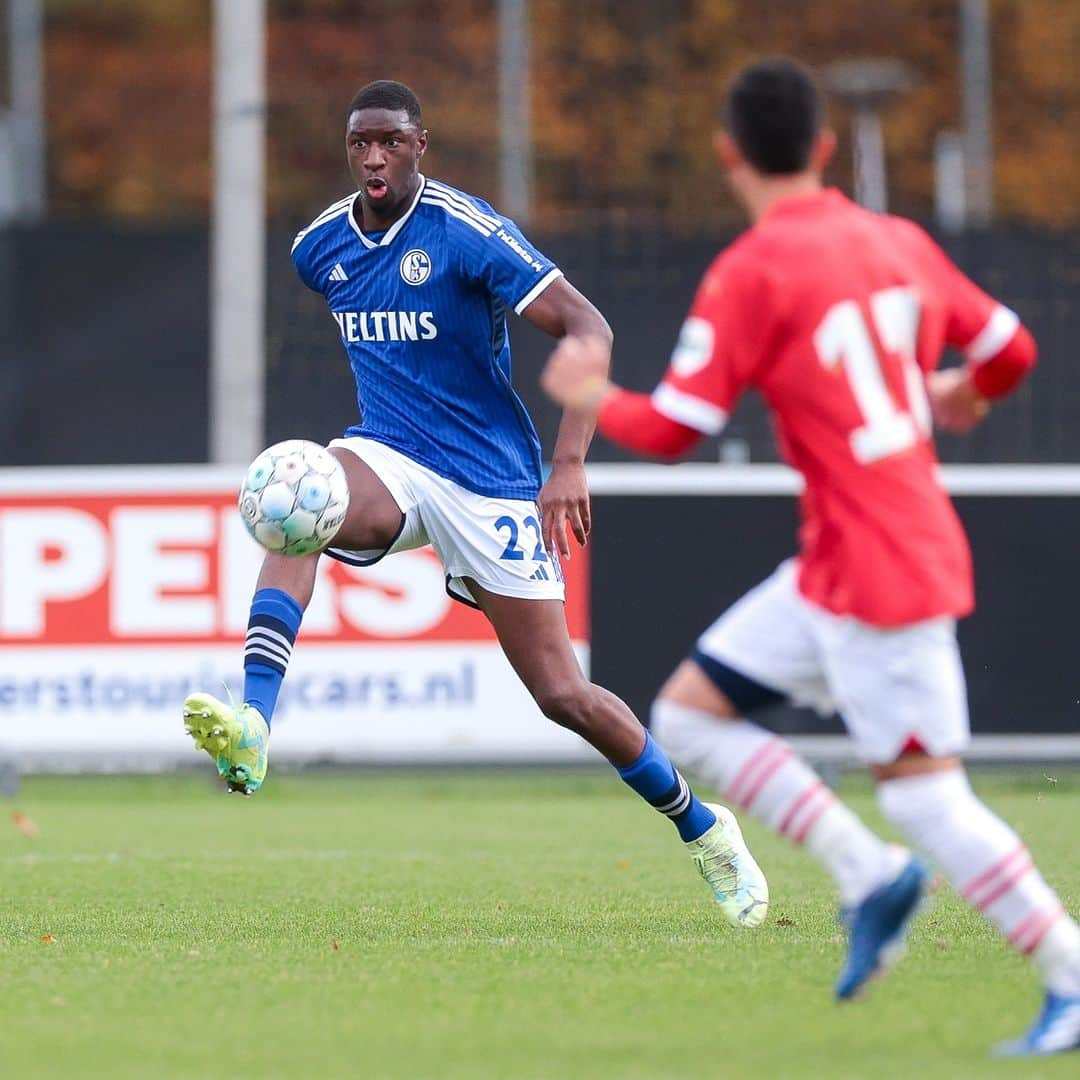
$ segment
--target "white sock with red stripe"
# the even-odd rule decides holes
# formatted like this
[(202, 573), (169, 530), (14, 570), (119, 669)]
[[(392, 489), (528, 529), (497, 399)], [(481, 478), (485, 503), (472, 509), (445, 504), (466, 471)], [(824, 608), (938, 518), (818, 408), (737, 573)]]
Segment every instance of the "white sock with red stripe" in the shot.
[(850, 809), (838, 800), (812, 769), (798, 756), (787, 742), (747, 720), (729, 721), (709, 713), (659, 700), (653, 704), (650, 731), (680, 768), (695, 774), (719, 790), (728, 802), (748, 811), (794, 843), (803, 845), (828, 870), (839, 888), (844, 905), (852, 905), (895, 876), (903, 862), (902, 854), (873, 834)]
[(887, 818), (939, 864), (957, 890), (992, 921), (1018, 951), (1032, 956), (1049, 989), (1068, 995), (1080, 994), (1080, 929), (1039, 873), (1019, 836), (976, 797), (962, 768), (885, 781), (878, 786), (879, 805)]

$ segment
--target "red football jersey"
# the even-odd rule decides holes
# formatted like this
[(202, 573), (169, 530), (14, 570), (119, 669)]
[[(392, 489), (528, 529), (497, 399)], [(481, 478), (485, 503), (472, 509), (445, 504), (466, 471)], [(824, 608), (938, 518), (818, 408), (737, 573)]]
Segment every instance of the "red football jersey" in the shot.
[(652, 408), (675, 422), (704, 433), (717, 434), (745, 388), (758, 389), (770, 408), (783, 455), (803, 476), (800, 589), (808, 600), (832, 612), (888, 628), (942, 615), (963, 616), (973, 609), (972, 558), (963, 528), (938, 478), (924, 378), (937, 365), (946, 344), (964, 349), (973, 365), (995, 358), (1016, 335), (1019, 321), (960, 272), (922, 229), (908, 220), (866, 212), (833, 189), (783, 200), (714, 261), (703, 279), (664, 378), (652, 396)]

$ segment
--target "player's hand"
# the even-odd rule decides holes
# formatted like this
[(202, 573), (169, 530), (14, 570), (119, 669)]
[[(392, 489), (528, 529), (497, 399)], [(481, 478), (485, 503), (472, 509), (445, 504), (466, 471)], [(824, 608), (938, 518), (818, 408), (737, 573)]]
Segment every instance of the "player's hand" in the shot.
[(568, 561), (571, 556), (568, 530), (572, 533), (581, 547), (586, 546), (591, 526), (590, 502), (584, 465), (580, 463), (554, 463), (548, 480), (541, 489), (538, 498), (545, 544), (549, 553), (559, 555)]
[(930, 372), (926, 380), (927, 392), (935, 425), (945, 431), (965, 433), (970, 431), (985, 418), (990, 408), (990, 402), (978, 392), (971, 379), (969, 370), (963, 366)]
[(610, 386), (608, 379), (611, 352), (609, 344), (600, 338), (568, 335), (561, 339), (545, 366), (540, 379), (542, 388), (555, 402), (568, 409), (583, 412), (595, 412)]

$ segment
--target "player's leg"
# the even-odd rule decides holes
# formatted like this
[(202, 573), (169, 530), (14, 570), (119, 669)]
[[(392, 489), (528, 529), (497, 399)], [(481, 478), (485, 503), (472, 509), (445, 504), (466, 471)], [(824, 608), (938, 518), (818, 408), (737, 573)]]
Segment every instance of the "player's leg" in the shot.
[(890, 631), (865, 627), (851, 620), (837, 620), (822, 613), (828, 657), (842, 701), (845, 720), (877, 779), (879, 804), (886, 818), (939, 865), (957, 890), (988, 917), (1017, 949), (1032, 956), (1048, 990), (1048, 1012), (1025, 1045), (1059, 1050), (1080, 1043), (1080, 930), (1041, 876), (1019, 836), (973, 793), (959, 757), (970, 739), (964, 678), (952, 619), (935, 619)]
[[(936, 862), (960, 894), (983, 913), (1014, 948), (1031, 957), (1048, 994), (1043, 1012), (1027, 1035), (1005, 1049), (1012, 1053), (1041, 1053), (1080, 1048), (1080, 928), (1042, 876), (1020, 837), (973, 792), (959, 756), (968, 741), (968, 718), (963, 674), (953, 626), (950, 620), (935, 620), (898, 631), (889, 669), (893, 682), (887, 698), (899, 712), (887, 729), (890, 741), (874, 747), (873, 771), (878, 784), (878, 804), (889, 821)], [(852, 715), (861, 723), (870, 704), (859, 693), (857, 680), (852, 692)]]
[(725, 807), (710, 807), (700, 802), (670, 761), (621, 699), (585, 678), (574, 654), (566, 626), (563, 602), (553, 599), (532, 599), (500, 595), (468, 579), (469, 590), (494, 627), (505, 655), (545, 715), (584, 738), (610, 761), (624, 781), (645, 800), (672, 820), (727, 918), (735, 925), (757, 926), (767, 914), (767, 883), (744, 843), (733, 815)]
[[(257, 709), (269, 726), (304, 612), (311, 599), (319, 555), (295, 557), (268, 553), (264, 559), (251, 605), (244, 656), (244, 704)], [(346, 473), (350, 496), (346, 518), (334, 540), (334, 548), (343, 552), (366, 552), (372, 562), (387, 551), (401, 532), (404, 513), (386, 485), (370, 465), (345, 448), (332, 448), (331, 452), (341, 463)]]
[[(208, 751), (231, 790), (251, 794), (260, 787), (266, 774), (268, 737), (273, 714), (305, 609), (312, 597), (319, 555), (289, 556), (266, 553), (251, 605), (245, 645), (243, 703), (237, 708), (204, 691), (191, 694), (185, 701), (183, 711), (185, 727), (198, 748)], [(373, 467), (348, 449), (331, 448), (346, 472), (350, 497), (348, 513), (334, 541), (337, 550), (364, 552), (372, 562), (392, 546), (402, 532), (405, 513)]]
[(940, 866), (953, 885), (967, 901), (980, 909), (1014, 948), (1031, 957), (1046, 989), (1046, 998), (1042, 1012), (1026, 1036), (1000, 1049), (1009, 1054), (1046, 1053), (1080, 1048), (1080, 929), (1036, 867), (1019, 835), (974, 794), (959, 757), (934, 757), (921, 750), (905, 754), (892, 763), (875, 767), (880, 807), (887, 818)]
[(844, 908), (854, 908), (877, 890), (895, 880), (906, 862), (905, 854), (877, 837), (826, 785), (788, 743), (748, 718), (762, 708), (788, 698), (826, 710), (831, 704), (814, 636), (796, 591), (793, 565), (786, 564), (742, 599), (701, 636), (691, 656), (679, 666), (660, 691), (651, 711), (651, 731), (679, 767), (703, 780), (784, 837), (803, 847), (826, 868), (838, 887)]

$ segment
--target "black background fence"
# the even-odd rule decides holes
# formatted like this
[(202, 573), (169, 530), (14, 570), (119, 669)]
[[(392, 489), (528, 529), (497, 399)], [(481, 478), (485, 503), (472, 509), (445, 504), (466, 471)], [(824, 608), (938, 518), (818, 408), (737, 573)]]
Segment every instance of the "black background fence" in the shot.
[[(207, 450), (208, 240), (205, 227), (119, 228), (115, 225), (53, 223), (41, 228), (0, 233), (0, 465), (203, 462)], [(668, 672), (712, 618), (795, 549), (794, 504), (788, 497), (694, 498), (602, 496), (596, 500), (593, 572), (594, 671), (642, 712)], [(1080, 609), (1080, 578), (1075, 571), (1075, 538), (1080, 532), (1080, 503), (1069, 497), (962, 497), (957, 502), (974, 540), (980, 611), (961, 628), (976, 731), (1076, 731), (1080, 723), (1074, 614)], [(1041, 343), (1041, 363), (1030, 383), (971, 439), (945, 441), (941, 456), (958, 461), (1067, 462), (1080, 459), (1080, 392), (1071, 370), (1080, 317), (1074, 300), (1080, 280), (1080, 233), (1004, 228), (965, 236), (947, 245), (962, 266), (1023, 316)], [(536, 239), (607, 314), (616, 331), (618, 375), (626, 384), (643, 389), (655, 384), (701, 272), (725, 238), (675, 236), (625, 229)], [(354, 391), (347, 363), (324, 303), (295, 279), (288, 256), (290, 227), (273, 230), (268, 272), (267, 442), (292, 435), (327, 440), (355, 419)], [(557, 416), (538, 395), (535, 376), (550, 343), (519, 319), (514, 324), (516, 382), (549, 446)], [(776, 459), (761, 408), (747, 401), (733, 421), (728, 435), (744, 441), (754, 462)], [(813, 731), (836, 730), (832, 722), (781, 712), (774, 722)], [(622, 460), (620, 452), (598, 441), (592, 460)], [(697, 456), (716, 457), (716, 444), (706, 444)]]
[[(0, 465), (197, 462), (207, 454), (208, 310), (208, 237), (204, 226), (123, 227), (112, 224), (54, 222), (31, 230), (13, 229), (0, 233)], [(1073, 342), (1080, 340), (1080, 232), (1004, 227), (951, 239), (946, 244), (958, 262), (995, 295), (1016, 309), (1038, 337), (1042, 355), (1036, 376), (971, 438), (943, 440), (940, 450), (945, 461), (1080, 461), (1080, 383), (1072, 377)], [(534, 238), (605, 313), (616, 331), (617, 378), (633, 388), (650, 389), (662, 370), (701, 272), (729, 236), (680, 236), (648, 229), (622, 228)], [(288, 256), (293, 229), (284, 225), (271, 231), (268, 262), (267, 442), (294, 435), (326, 441), (356, 419), (355, 393), (343, 349), (321, 298), (308, 292), (295, 276)], [(537, 372), (551, 342), (522, 320), (514, 318), (515, 382), (549, 447), (558, 416), (537, 391)], [(771, 434), (759, 404), (749, 397), (724, 435), (754, 462), (776, 460)], [(621, 451), (597, 441), (592, 460), (624, 461)], [(717, 445), (708, 441), (697, 450), (698, 459), (716, 459)]]
[[(604, 496), (594, 499), (594, 557), (591, 564), (592, 657), (594, 677), (621, 695), (643, 717), (660, 685), (702, 632), (720, 613), (795, 551), (796, 504), (790, 496)], [(1074, 734), (1080, 731), (1080, 665), (1077, 660), (1076, 612), (1080, 609), (1080, 584), (1072, 538), (1080, 526), (1080, 501), (1074, 496), (994, 496), (960, 496), (955, 502), (971, 539), (976, 572), (977, 610), (959, 628), (974, 732), (983, 734), (1012, 732)], [(843, 730), (835, 719), (821, 719), (807, 710), (773, 709), (768, 720), (777, 730), (832, 734)]]

